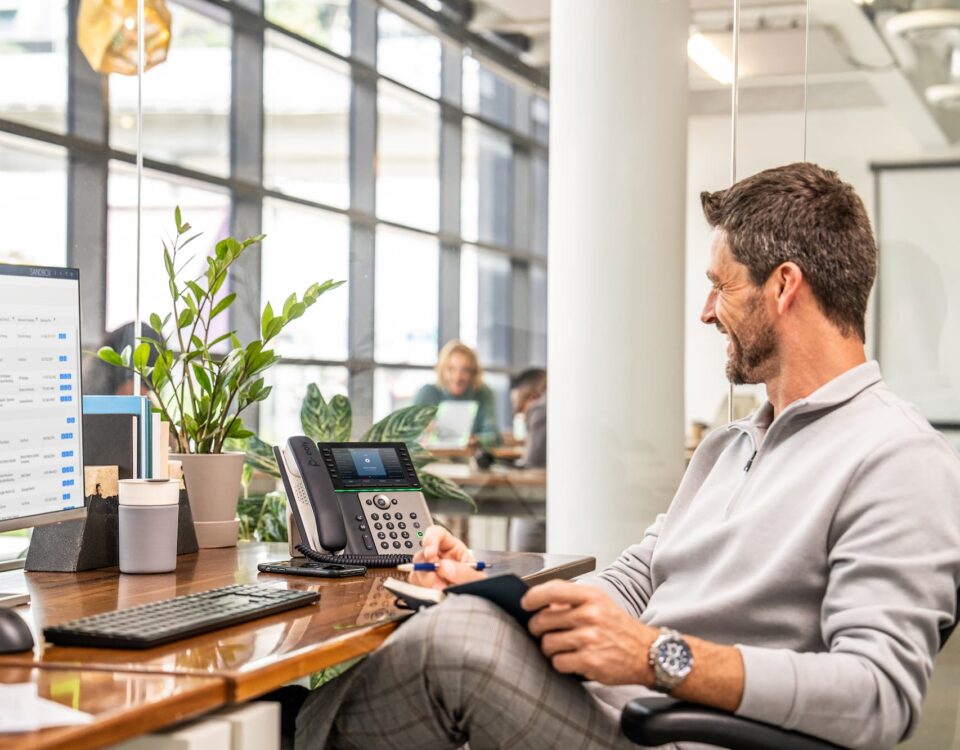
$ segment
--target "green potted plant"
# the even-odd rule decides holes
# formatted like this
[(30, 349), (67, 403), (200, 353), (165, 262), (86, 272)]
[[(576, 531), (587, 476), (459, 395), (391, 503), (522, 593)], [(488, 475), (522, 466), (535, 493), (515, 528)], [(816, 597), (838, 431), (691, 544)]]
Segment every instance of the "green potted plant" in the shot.
[(225, 288), (229, 270), (248, 248), (264, 239), (262, 234), (239, 241), (230, 236), (216, 243), (214, 253), (206, 258), (206, 270), (196, 278), (182, 280), (189, 259), (183, 258), (185, 247), (199, 236), (182, 220), (179, 206), (175, 211), (176, 235), (170, 246), (163, 242), (164, 263), (172, 308), (166, 314), (152, 313), (148, 318), (158, 337), (141, 337), (138, 344), (118, 352), (108, 346), (100, 349), (97, 355), (107, 363), (139, 373), (146, 387), (151, 391), (165, 421), (169, 421), (177, 452), (171, 457), (181, 461), (200, 546), (233, 546), (236, 542), (236, 505), (239, 497), (244, 454), (226, 451), (227, 440), (241, 440), (254, 435), (244, 427), (241, 414), (252, 405), (266, 399), (272, 389), (264, 381), (264, 372), (280, 359), (269, 345), (290, 322), (298, 318), (323, 294), (345, 283), (331, 280), (310, 285), (299, 298), (292, 293), (276, 313), (268, 302), (261, 313), (259, 338), (243, 343), (234, 329), (217, 335), (214, 320), (227, 311), (238, 296)]

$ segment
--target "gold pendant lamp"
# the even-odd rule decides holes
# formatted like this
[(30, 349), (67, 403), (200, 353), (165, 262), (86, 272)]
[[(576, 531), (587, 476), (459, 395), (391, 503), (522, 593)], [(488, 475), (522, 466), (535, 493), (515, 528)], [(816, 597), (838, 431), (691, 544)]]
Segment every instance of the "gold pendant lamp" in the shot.
[[(93, 69), (103, 74), (116, 73), (124, 75), (136, 75), (138, 38), (137, 19), (137, 0), (81, 0), (78, 16), (78, 45)], [(144, 0), (144, 44), (145, 48), (144, 71), (166, 60), (171, 36), (171, 15), (164, 0)]]

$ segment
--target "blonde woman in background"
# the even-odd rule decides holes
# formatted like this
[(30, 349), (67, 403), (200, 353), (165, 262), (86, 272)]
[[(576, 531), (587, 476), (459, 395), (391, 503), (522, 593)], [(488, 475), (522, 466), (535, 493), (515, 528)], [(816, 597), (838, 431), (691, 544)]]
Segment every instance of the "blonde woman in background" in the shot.
[(493, 391), (483, 383), (482, 372), (476, 353), (468, 346), (457, 340), (451, 340), (441, 349), (436, 367), (437, 383), (424, 385), (417, 393), (413, 402), (417, 405), (438, 405), (445, 401), (476, 401), (478, 408), (472, 431), (474, 436), (483, 444), (499, 443), (500, 436), (496, 413), (495, 397)]

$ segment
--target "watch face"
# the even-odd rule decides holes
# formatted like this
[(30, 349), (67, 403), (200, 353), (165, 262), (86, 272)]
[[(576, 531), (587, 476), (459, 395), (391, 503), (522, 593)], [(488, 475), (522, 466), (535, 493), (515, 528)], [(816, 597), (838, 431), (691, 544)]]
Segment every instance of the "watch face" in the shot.
[(687, 675), (692, 668), (692, 654), (686, 643), (678, 639), (668, 639), (658, 646), (656, 652), (656, 660), (661, 669), (669, 675), (679, 677)]

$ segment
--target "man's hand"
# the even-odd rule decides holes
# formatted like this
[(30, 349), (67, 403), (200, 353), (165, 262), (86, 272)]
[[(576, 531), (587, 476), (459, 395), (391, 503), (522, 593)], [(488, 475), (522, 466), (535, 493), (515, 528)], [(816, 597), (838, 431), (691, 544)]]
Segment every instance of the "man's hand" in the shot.
[(537, 611), (527, 626), (534, 636), (542, 636), (541, 650), (558, 672), (576, 674), (607, 685), (626, 684), (652, 685), (652, 671), (648, 663), (649, 648), (658, 635), (658, 631), (634, 619), (612, 601), (608, 595), (599, 589), (566, 581), (555, 580), (531, 588), (522, 600), (522, 606), (529, 611)]
[(421, 548), (414, 556), (414, 562), (433, 562), (437, 564), (437, 572), (417, 572), (411, 574), (410, 581), (415, 584), (431, 588), (442, 589), (449, 585), (464, 583), (484, 578), (485, 574), (470, 567), (463, 563), (472, 563), (476, 560), (464, 543), (442, 527), (434, 525), (425, 530)]

